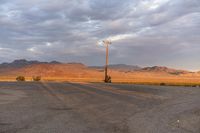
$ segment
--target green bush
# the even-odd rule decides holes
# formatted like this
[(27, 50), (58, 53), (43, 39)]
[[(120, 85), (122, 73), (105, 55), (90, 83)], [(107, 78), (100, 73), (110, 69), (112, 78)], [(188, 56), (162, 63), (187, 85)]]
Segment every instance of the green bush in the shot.
[(16, 79), (16, 81), (25, 81), (25, 77), (23, 76), (18, 76)]
[(34, 81), (41, 81), (41, 76), (33, 76), (32, 79)]

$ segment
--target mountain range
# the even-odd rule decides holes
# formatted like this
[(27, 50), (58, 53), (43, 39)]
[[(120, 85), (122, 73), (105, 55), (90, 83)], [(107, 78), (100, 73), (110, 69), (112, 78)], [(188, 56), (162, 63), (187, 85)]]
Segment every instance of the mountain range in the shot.
[[(102, 72), (103, 72), (104, 68), (104, 66), (87, 66), (81, 63), (63, 63), (56, 61), (48, 62), (32, 61), (28, 61), (24, 59), (19, 59), (21, 60), (14, 60), (13, 62), (9, 63), (4, 63), (0, 64), (0, 70), (1, 74), (0, 75), (8, 75), (13, 74), (11, 75), (18, 74), (26, 74), (30, 73), (34, 75), (37, 74), (48, 76), (52, 76), (65, 74), (71, 72), (73, 72), (73, 70), (79, 70), (79, 72), (80, 72), (84, 70), (95, 72), (93, 71)], [(147, 72), (162, 73), (166, 73), (176, 75), (191, 73), (188, 71), (182, 70), (178, 70), (170, 68), (158, 66), (148, 67), (143, 67), (131, 65), (121, 64), (113, 64), (115, 65), (110, 65), (108, 66), (111, 71), (122, 72), (128, 73), (135, 72)]]
[(13, 62), (9, 63), (4, 63), (0, 64), (0, 69), (5, 68), (19, 68), (24, 67), (29, 65), (42, 64), (60, 64), (62, 63), (55, 61), (49, 62), (45, 62), (35, 61), (37, 60), (33, 61), (28, 61), (24, 59), (19, 59), (21, 60), (14, 60)]

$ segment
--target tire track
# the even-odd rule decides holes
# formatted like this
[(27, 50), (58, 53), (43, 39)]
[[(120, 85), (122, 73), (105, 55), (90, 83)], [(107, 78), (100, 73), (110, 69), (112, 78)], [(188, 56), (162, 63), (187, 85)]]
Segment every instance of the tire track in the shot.
[[(137, 106), (138, 107), (143, 109), (148, 108), (148, 109), (153, 107), (154, 105), (158, 105), (162, 103), (162, 100), (150, 99), (149, 97), (149, 99), (142, 97), (137, 96), (129, 95), (113, 90), (106, 89), (101, 87), (102, 86), (95, 86), (92, 84), (84, 84), (68, 83), (74, 86), (79, 87), (85, 90), (97, 93), (104, 96), (109, 97), (116, 100), (117, 101), (121, 101), (122, 103), (126, 103)], [(155, 104), (152, 104), (153, 103)]]
[(135, 96), (142, 99), (142, 98), (146, 98), (146, 100), (151, 99), (159, 100), (163, 100), (168, 99), (162, 96), (160, 96), (153, 94), (145, 92), (131, 90), (131, 91), (124, 89), (124, 90), (118, 87), (116, 87), (104, 84), (105, 85), (101, 84), (97, 84), (85, 83), (88, 85), (95, 86), (93, 87), (101, 88), (101, 89), (109, 91), (114, 93), (121, 94), (129, 96)]
[[(71, 107), (77, 109), (75, 110), (70, 111), (72, 112), (78, 116), (82, 116), (79, 118), (86, 121), (89, 121), (95, 127), (101, 128), (107, 131), (107, 130), (110, 132), (115, 132), (124, 131), (124, 133), (129, 133), (128, 128), (126, 124), (124, 124), (125, 118), (119, 117), (120, 118), (115, 117), (115, 119), (113, 119), (113, 115), (114, 115), (112, 111), (115, 111), (111, 108), (108, 108), (104, 110), (99, 110), (100, 107), (104, 106), (108, 107), (112, 107), (113, 104), (115, 104), (119, 106), (124, 103), (120, 102), (122, 101), (117, 101), (116, 103), (116, 99), (111, 98), (97, 93), (89, 90), (85, 90), (81, 85), (81, 87), (77, 87), (76, 85), (69, 83), (68, 83), (61, 87), (64, 89), (67, 89), (65, 88), (67, 85), (67, 88), (70, 87), (74, 89), (78, 90), (85, 93), (88, 97), (90, 99), (84, 99), (82, 100), (74, 106)], [(57, 97), (63, 96), (65, 95), (60, 95), (55, 92), (51, 86), (44, 84), (49, 93), (49, 90), (51, 95), (57, 99)], [(91, 100), (89, 96), (94, 96), (92, 97), (96, 99)], [(103, 102), (95, 102), (97, 101), (101, 101), (103, 97)], [(120, 113), (115, 114), (117, 117)], [(77, 108), (77, 106), (81, 107), (82, 108)], [(117, 122), (112, 122), (113, 120)], [(125, 112), (120, 112), (122, 113), (120, 114), (124, 113)], [(62, 100), (64, 99), (63, 97)], [(53, 96), (52, 94), (53, 92)]]

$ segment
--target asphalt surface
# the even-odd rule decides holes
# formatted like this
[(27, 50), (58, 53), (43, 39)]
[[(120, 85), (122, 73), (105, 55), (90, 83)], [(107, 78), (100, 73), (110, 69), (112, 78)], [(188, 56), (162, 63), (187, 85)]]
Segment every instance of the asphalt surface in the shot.
[(200, 133), (200, 88), (180, 87), (155, 86), (133, 85), (104, 84), (84, 83), (36, 83), (30, 82), (22, 83), (0, 82), (0, 133)]

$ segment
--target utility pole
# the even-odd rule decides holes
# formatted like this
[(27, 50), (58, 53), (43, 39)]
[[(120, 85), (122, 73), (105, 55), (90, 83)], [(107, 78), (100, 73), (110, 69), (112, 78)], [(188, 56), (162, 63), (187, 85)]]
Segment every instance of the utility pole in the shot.
[(107, 82), (111, 82), (111, 78), (112, 77), (108, 76), (108, 62), (109, 50), (109, 46), (111, 43), (111, 41), (105, 40), (103, 42), (106, 47), (106, 58), (105, 71), (105, 79), (104, 80), (107, 84)]

